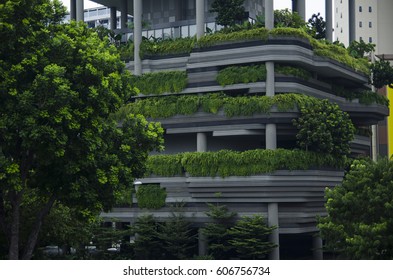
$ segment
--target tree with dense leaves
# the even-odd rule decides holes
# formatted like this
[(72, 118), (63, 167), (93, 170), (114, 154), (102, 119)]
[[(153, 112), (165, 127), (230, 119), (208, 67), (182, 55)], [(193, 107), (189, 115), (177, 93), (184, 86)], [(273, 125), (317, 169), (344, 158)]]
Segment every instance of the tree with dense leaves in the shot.
[(191, 259), (193, 255), (196, 242), (196, 235), (191, 226), (191, 223), (187, 221), (184, 215), (180, 212), (181, 208), (175, 209), (172, 215), (168, 220), (163, 223), (159, 224), (159, 233), (158, 235), (161, 241), (165, 254), (165, 259), (171, 259), (182, 260)]
[(338, 258), (347, 259), (393, 259), (393, 191), (393, 161), (383, 157), (376, 162), (369, 160), (357, 160), (353, 161), (350, 170), (345, 176), (342, 184), (332, 189), (326, 189), (326, 199), (327, 217), (320, 218), (318, 226), (325, 241), (325, 249), (329, 252), (334, 253)]
[(208, 241), (208, 252), (213, 258), (218, 259), (229, 259), (233, 252), (231, 244), (229, 242), (229, 236), (228, 229), (233, 225), (235, 221), (236, 213), (229, 211), (225, 205), (213, 204), (208, 204), (209, 210), (206, 215), (212, 219), (212, 222), (206, 224), (203, 229), (203, 233), (206, 237)]
[(322, 100), (318, 102), (312, 105), (314, 106), (304, 105), (300, 107), (300, 117), (292, 122), (298, 129), (297, 138), (299, 147), (306, 150), (330, 154), (340, 157), (349, 155), (350, 151), (350, 141), (352, 141), (354, 137), (355, 128), (348, 114), (340, 109), (338, 105), (326, 100)]
[[(129, 82), (129, 76), (115, 48), (106, 40), (101, 40), (95, 32), (82, 23), (60, 24), (66, 12), (58, 0), (4, 1), (0, 1), (0, 35), (3, 40), (0, 49), (0, 228), (7, 242), (9, 259), (31, 259), (44, 220), (56, 201), (68, 207), (76, 207), (95, 214), (111, 208), (119, 191), (131, 187), (135, 177), (141, 177), (145, 170), (145, 160), (152, 149), (161, 149), (163, 130), (158, 124), (149, 123), (141, 116), (129, 115), (120, 122), (107, 117), (119, 109), (132, 96), (133, 90)], [(28, 228), (22, 230), (28, 232), (26, 240), (21, 240), (21, 231), (25, 224), (23, 218), (27, 215), (35, 219)], [(35, 208), (28, 208), (29, 203), (34, 204)]]
[(311, 18), (308, 21), (308, 31), (312, 37), (313, 37), (316, 39), (325, 39), (326, 35), (326, 23), (320, 13), (316, 14), (313, 14)]
[(149, 260), (164, 259), (164, 251), (162, 242), (159, 236), (159, 225), (155, 218), (151, 215), (145, 215), (139, 217), (133, 226), (133, 232), (135, 235), (134, 251), (135, 255), (135, 259), (140, 260)]
[(269, 253), (278, 245), (273, 243), (269, 241), (269, 236), (273, 231), (276, 227), (269, 227), (266, 222), (264, 218), (260, 215), (255, 215), (250, 217), (249, 216), (245, 216), (238, 220), (235, 225), (228, 230), (229, 237), (229, 242), (235, 249), (237, 253), (237, 257), (241, 259), (252, 259), (256, 260), (261, 259), (266, 259)]
[(217, 13), (216, 19), (216, 23), (225, 27), (232, 26), (245, 20), (245, 15), (244, 0), (215, 0), (211, 5), (210, 13)]
[(368, 53), (375, 51), (375, 46), (377, 45), (370, 43), (366, 43), (362, 40), (358, 41), (352, 41), (348, 47), (347, 49), (350, 55), (356, 58), (362, 58)]
[(277, 28), (283, 27), (294, 28), (301, 28), (305, 26), (306, 24), (305, 22), (300, 15), (296, 12), (292, 12), (288, 9), (284, 9), (280, 10), (274, 10), (274, 26)]
[(372, 64), (371, 65), (370, 67), (372, 75), (372, 79), (371, 83), (377, 88), (381, 88), (385, 86), (390, 86), (388, 87), (393, 88), (393, 69), (389, 61), (382, 59), (381, 59)]

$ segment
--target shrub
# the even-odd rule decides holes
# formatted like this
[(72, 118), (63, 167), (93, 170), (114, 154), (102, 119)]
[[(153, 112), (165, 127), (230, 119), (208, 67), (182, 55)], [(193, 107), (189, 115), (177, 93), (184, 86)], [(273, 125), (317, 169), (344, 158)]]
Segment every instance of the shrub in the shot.
[(142, 93), (147, 95), (150, 94), (175, 93), (178, 93), (185, 89), (187, 85), (187, 75), (185, 71), (167, 71), (163, 72), (146, 73), (141, 76), (132, 76), (130, 81), (132, 85), (138, 89)]
[(167, 194), (165, 189), (162, 188), (158, 185), (140, 185), (137, 191), (136, 192), (136, 196), (138, 203), (138, 208), (158, 209), (164, 206)]
[(294, 124), (299, 130), (296, 136), (298, 140), (298, 144), (302, 149), (340, 156), (350, 155), (350, 141), (353, 140), (355, 129), (347, 113), (342, 111), (337, 104), (332, 104), (327, 100), (323, 100), (314, 104), (314, 106), (301, 106), (300, 108), (301, 116), (293, 121)]

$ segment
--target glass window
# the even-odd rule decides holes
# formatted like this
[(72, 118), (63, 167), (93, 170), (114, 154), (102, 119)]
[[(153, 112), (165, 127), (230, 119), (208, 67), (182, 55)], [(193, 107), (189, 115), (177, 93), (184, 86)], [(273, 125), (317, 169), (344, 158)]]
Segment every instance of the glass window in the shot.
[(362, 6), (359, 6), (359, 12), (362, 12)]
[(372, 43), (373, 39), (372, 41), (372, 37), (369, 37), (369, 43)]
[(215, 30), (215, 23), (213, 22), (209, 23), (207, 23), (207, 27), (214, 32)]
[(158, 38), (162, 38), (163, 36), (163, 34), (162, 29), (156, 29), (155, 32), (155, 36), (153, 37)]
[(369, 11), (371, 14), (372, 10), (372, 7), (370, 5), (369, 7)]
[(148, 30), (147, 33), (147, 38), (151, 39), (150, 38), (150, 37), (154, 37), (154, 30)]
[(189, 36), (192, 37), (196, 35), (196, 25), (190, 25), (189, 28), (190, 32), (189, 30)]
[(178, 27), (173, 27), (173, 36), (174, 38), (178, 38), (181, 37), (180, 28), (181, 27), (176, 26)]
[(361, 29), (362, 25), (362, 21), (359, 22), (359, 26)]
[(372, 28), (372, 22), (369, 22), (369, 28)]
[(181, 29), (181, 37), (182, 37), (184, 38), (189, 36), (188, 25), (184, 25), (186, 26), (182, 26)]
[(172, 37), (171, 30), (170, 28), (165, 28), (164, 31), (163, 38), (166, 39), (170, 38)]
[(360, 35), (359, 40), (359, 41), (363, 41), (363, 39)]

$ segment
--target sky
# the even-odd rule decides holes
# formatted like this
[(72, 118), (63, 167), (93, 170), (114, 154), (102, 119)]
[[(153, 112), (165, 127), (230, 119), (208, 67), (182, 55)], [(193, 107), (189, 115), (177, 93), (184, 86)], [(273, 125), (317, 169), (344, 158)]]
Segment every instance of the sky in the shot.
[[(326, 20), (325, 13), (325, 7), (324, 9), (325, 0), (306, 0), (306, 17), (307, 19), (311, 18), (312, 14), (316, 14), (320, 11), (322, 18), (323, 16)], [(280, 9), (291, 8), (291, 5), (292, 1), (290, 0), (274, 0), (274, 9)], [(85, 9), (87, 8), (91, 8), (99, 6), (99, 5), (91, 1), (85, 0), (84, 1), (84, 5)], [(70, 0), (62, 0), (65, 6), (69, 9), (70, 4)]]

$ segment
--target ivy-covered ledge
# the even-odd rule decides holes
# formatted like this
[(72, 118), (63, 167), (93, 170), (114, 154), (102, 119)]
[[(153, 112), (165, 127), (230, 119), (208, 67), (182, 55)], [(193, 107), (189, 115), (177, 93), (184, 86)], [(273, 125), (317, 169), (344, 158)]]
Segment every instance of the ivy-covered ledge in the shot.
[(248, 176), (272, 173), (279, 170), (307, 170), (312, 169), (317, 170), (321, 169), (342, 170), (347, 162), (345, 157), (338, 158), (331, 155), (299, 150), (287, 150), (283, 149), (271, 150), (258, 150), (260, 149), (241, 152), (226, 150), (215, 152), (189, 152), (172, 155), (153, 155), (148, 158), (146, 177), (152, 176), (165, 177), (189, 176), (194, 177), (217, 177), (240, 176)]

